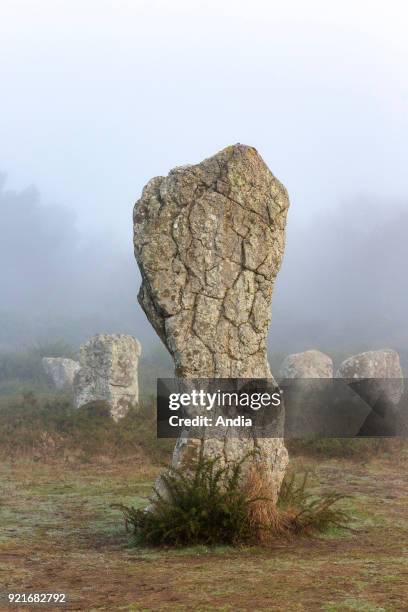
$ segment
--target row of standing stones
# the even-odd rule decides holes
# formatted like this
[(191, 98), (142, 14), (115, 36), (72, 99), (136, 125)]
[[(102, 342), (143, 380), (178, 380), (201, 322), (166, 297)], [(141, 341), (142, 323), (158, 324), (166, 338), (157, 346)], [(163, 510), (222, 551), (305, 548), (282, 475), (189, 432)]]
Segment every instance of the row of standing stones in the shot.
[(342, 362), (338, 369), (334, 373), (334, 364), (330, 356), (318, 350), (311, 350), (290, 355), (284, 360), (279, 373), (281, 378), (337, 378), (354, 379), (381, 378), (385, 379), (394, 378), (402, 378), (403, 374), (398, 353), (390, 348), (381, 350), (368, 351), (348, 358)]
[[(176, 376), (186, 378), (273, 378), (267, 359), (267, 337), (270, 320), (272, 292), (284, 252), (286, 223), (289, 201), (286, 189), (271, 172), (255, 148), (236, 143), (198, 164), (173, 168), (166, 177), (156, 177), (148, 182), (134, 208), (133, 222), (135, 255), (142, 277), (138, 300), (151, 324), (174, 359)], [(254, 452), (265, 468), (265, 477), (269, 479), (271, 495), (276, 500), (289, 458), (282, 438), (260, 439), (251, 432), (239, 434), (228, 429), (220, 440), (208, 439), (204, 432), (200, 440), (182, 436), (176, 443), (172, 465), (177, 468), (189, 465), (193, 456), (218, 457), (224, 464)], [(121, 360), (114, 341), (110, 344), (107, 336), (96, 336), (81, 349), (80, 368), (74, 375), (73, 381), (76, 406), (91, 398), (107, 399), (112, 405), (112, 416), (116, 419), (124, 414), (128, 388), (137, 389), (137, 378), (125, 374), (127, 358)], [(374, 372), (377, 361), (386, 364), (396, 359), (388, 350), (377, 355), (368, 353), (352, 358), (361, 370)], [(311, 355), (289, 357), (286, 365), (293, 373), (303, 360), (303, 372)], [(129, 362), (133, 364), (140, 353), (140, 345), (136, 344)], [(109, 346), (106, 358), (100, 351), (105, 341)]]
[[(103, 400), (109, 404), (112, 417), (117, 420), (125, 416), (131, 406), (137, 405), (139, 397), (138, 374), (138, 362), (141, 351), (141, 344), (132, 336), (120, 334), (97, 334), (80, 347), (80, 362), (65, 358), (43, 358), (42, 362), (45, 371), (51, 382), (57, 390), (74, 391), (74, 405), (78, 408), (94, 401)], [(403, 374), (398, 353), (392, 348), (366, 352), (347, 358), (334, 373), (333, 362), (329, 355), (317, 350), (310, 350), (286, 356), (279, 371), (279, 378), (329, 379), (334, 377), (348, 380), (363, 379), (403, 379)]]

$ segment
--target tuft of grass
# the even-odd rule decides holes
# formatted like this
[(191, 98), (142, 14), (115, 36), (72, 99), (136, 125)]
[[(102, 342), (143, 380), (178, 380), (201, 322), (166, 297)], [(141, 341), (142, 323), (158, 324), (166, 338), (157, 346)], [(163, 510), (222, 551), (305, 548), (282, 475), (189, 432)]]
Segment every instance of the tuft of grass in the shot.
[(250, 466), (243, 482), (242, 487), (248, 498), (253, 500), (247, 507), (247, 514), (251, 531), (255, 543), (264, 544), (268, 544), (281, 530), (281, 519), (276, 502), (271, 496), (270, 491), (270, 482), (267, 476), (267, 472), (260, 461), (255, 464)]
[(220, 466), (219, 458), (211, 459), (200, 456), (189, 473), (172, 468), (162, 478), (163, 486), (160, 492), (156, 486), (148, 509), (135, 508), (119, 504), (113, 506), (122, 512), (127, 529), (132, 531), (137, 543), (158, 546), (176, 546), (259, 544), (265, 545), (280, 536), (299, 535), (309, 535), (335, 527), (345, 527), (349, 519), (348, 513), (333, 507), (346, 496), (336, 493), (314, 496), (306, 492), (307, 474), (300, 480), (293, 474), (284, 480), (277, 503), (270, 495), (270, 482), (260, 462), (254, 462), (243, 474), (243, 465), (250, 458), (247, 454), (243, 459)]
[(308, 494), (307, 487), (309, 472), (306, 471), (302, 474), (298, 475), (294, 472), (286, 477), (283, 482), (278, 500), (278, 505), (280, 520), (280, 525), (282, 532), (292, 534), (310, 534), (327, 531), (332, 528), (338, 528), (343, 529), (347, 528), (351, 518), (347, 512), (334, 506), (339, 502), (346, 499), (346, 495), (334, 492), (318, 495)]

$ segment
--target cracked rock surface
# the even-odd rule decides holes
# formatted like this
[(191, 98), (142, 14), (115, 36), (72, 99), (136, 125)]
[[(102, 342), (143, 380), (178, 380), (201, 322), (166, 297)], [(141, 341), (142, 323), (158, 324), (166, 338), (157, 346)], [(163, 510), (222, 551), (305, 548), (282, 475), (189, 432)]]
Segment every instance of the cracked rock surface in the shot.
[(76, 407), (80, 407), (91, 402), (99, 400), (106, 401), (109, 405), (111, 415), (115, 421), (125, 416), (131, 406), (138, 403), (138, 360), (141, 353), (140, 343), (132, 336), (121, 334), (97, 334), (80, 347), (80, 368), (74, 379), (74, 403)]
[[(142, 282), (138, 299), (149, 320), (174, 359), (176, 375), (183, 378), (272, 378), (266, 352), (266, 341), (270, 319), (270, 307), (274, 281), (279, 270), (284, 250), (286, 217), (289, 204), (286, 188), (273, 176), (255, 148), (238, 144), (227, 148), (198, 164), (174, 168), (167, 177), (156, 177), (149, 181), (134, 209), (134, 239), (135, 255), (142, 274)], [(227, 461), (257, 446), (268, 460), (275, 489), (279, 486), (287, 463), (287, 454), (282, 440), (278, 438), (261, 440), (230, 438), (225, 442), (203, 438), (201, 442), (209, 454), (219, 454)], [(181, 439), (175, 448), (174, 463), (179, 466), (194, 441)]]

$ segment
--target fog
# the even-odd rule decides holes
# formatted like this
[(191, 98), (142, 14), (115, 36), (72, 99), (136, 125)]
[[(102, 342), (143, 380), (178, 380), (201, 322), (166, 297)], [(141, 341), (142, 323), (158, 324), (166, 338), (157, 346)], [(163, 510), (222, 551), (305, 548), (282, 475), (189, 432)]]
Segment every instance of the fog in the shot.
[[(338, 351), (392, 346), (405, 351), (408, 344), (406, 320), (408, 309), (408, 294), (405, 269), (408, 258), (408, 244), (406, 237), (408, 210), (405, 202), (381, 200), (361, 196), (339, 203), (330, 213), (318, 212), (308, 221), (299, 222), (294, 213), (289, 215), (286, 253), (275, 291), (270, 343), (271, 349), (281, 352), (317, 347)], [(8, 191), (4, 185), (0, 195), (0, 220), (3, 236), (0, 246), (0, 259), (2, 263), (2, 284), (0, 344), (3, 348), (61, 339), (76, 345), (89, 335), (99, 331), (135, 333), (144, 343), (151, 344), (155, 337), (135, 299), (140, 279), (133, 256), (130, 229), (128, 240), (122, 242), (108, 232), (90, 235), (79, 231), (74, 214), (67, 207), (43, 205), (39, 193), (32, 188), (19, 193)]]
[(289, 223), (286, 253), (276, 289), (271, 330), (272, 348), (290, 346), (292, 350), (302, 350), (314, 346), (341, 353), (389, 346), (400, 350), (403, 354), (408, 353), (408, 328), (406, 323), (408, 300), (405, 266), (408, 255), (407, 229), (408, 225), (408, 200), (379, 199), (361, 195), (338, 203), (333, 212), (317, 212), (307, 223)]
[(285, 259), (276, 286), (270, 340), (272, 350), (293, 351), (314, 346), (341, 351), (392, 346), (404, 351), (408, 345), (405, 318), (408, 300), (404, 271), (408, 255), (406, 245), (408, 178), (406, 170), (408, 133), (407, 12), (403, 2), (307, 2), (181, 2), (36, 1), (4, 0), (0, 8), (0, 77), (2, 85), (0, 124), (0, 171), (5, 174), (0, 195), (0, 349), (25, 346), (33, 342), (63, 338), (76, 345), (95, 331), (132, 332), (147, 344), (155, 339), (136, 300), (139, 278), (132, 250), (131, 208), (149, 177), (166, 173), (175, 165), (198, 162), (230, 143), (241, 142), (255, 146), (276, 176), (287, 186), (291, 199)]

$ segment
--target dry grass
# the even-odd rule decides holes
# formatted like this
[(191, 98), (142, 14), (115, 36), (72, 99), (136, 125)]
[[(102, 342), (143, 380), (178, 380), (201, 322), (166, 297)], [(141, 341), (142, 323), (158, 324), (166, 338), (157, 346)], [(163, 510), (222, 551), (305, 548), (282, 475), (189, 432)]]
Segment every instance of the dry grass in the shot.
[[(308, 488), (320, 496), (332, 488), (352, 497), (346, 505), (353, 516), (353, 531), (332, 530), (320, 537), (295, 537), (277, 540), (269, 547), (197, 547), (178, 550), (173, 549), (130, 547), (119, 512), (109, 508), (116, 501), (142, 507), (155, 479), (163, 469), (150, 464), (110, 460), (108, 464), (84, 463), (74, 466), (63, 462), (52, 464), (39, 461), (5, 461), (0, 463), (0, 580), (3, 592), (48, 592), (53, 588), (67, 594), (69, 610), (153, 610), (161, 611), (260, 610), (294, 612), (362, 610), (395, 612), (405, 610), (408, 599), (408, 562), (406, 536), (408, 529), (408, 455), (388, 461), (381, 457), (367, 464), (335, 459), (319, 462), (308, 460), (292, 460), (292, 469), (298, 473), (306, 468), (312, 471)], [(7, 609), (0, 597), (0, 610)], [(303, 482), (298, 476), (296, 488)]]
[(248, 511), (248, 518), (252, 533), (254, 534), (254, 540), (263, 545), (269, 544), (274, 537), (282, 532), (282, 518), (277, 508), (276, 501), (270, 495), (271, 486), (265, 468), (258, 463), (249, 468), (246, 477), (243, 487), (246, 498), (253, 500), (247, 507)]
[(346, 528), (350, 518), (346, 512), (335, 506), (347, 497), (343, 494), (335, 492), (318, 495), (313, 495), (307, 491), (308, 473), (300, 474), (292, 473), (286, 476), (282, 484), (277, 503), (270, 495), (270, 483), (267, 471), (262, 465), (257, 464), (249, 468), (244, 488), (247, 498), (255, 501), (247, 505), (249, 522), (256, 542), (266, 546), (279, 536), (292, 537), (299, 535), (312, 535), (316, 533), (327, 531), (330, 527)]

